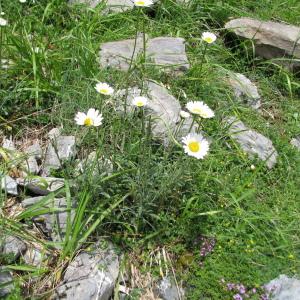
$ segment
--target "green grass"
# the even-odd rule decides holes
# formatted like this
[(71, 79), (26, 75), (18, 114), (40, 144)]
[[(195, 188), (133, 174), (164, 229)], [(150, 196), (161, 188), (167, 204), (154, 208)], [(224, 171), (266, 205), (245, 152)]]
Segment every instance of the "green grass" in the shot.
[[(295, 0), (257, 1), (192, 1), (188, 7), (169, 1), (163, 1), (147, 11), (146, 29), (149, 36), (177, 36), (185, 38), (191, 68), (184, 76), (174, 78), (151, 68), (141, 69), (129, 74), (111, 70), (101, 70), (97, 60), (100, 43), (134, 37), (138, 15), (137, 11), (115, 14), (101, 15), (102, 6), (94, 10), (68, 6), (64, 0), (39, 1), (35, 4), (1, 0), (1, 7), (10, 26), (2, 29), (1, 56), (14, 62), (9, 70), (0, 70), (0, 97), (1, 135), (12, 135), (20, 139), (34, 129), (39, 129), (42, 135), (55, 126), (64, 125), (64, 132), (80, 137), (79, 156), (84, 157), (94, 149), (113, 161), (115, 171), (113, 176), (92, 176), (92, 170), (79, 177), (74, 176), (74, 162), (70, 162), (66, 168), (58, 174), (70, 182), (69, 198), (76, 197), (79, 203), (76, 220), (69, 228), (70, 239), (66, 240), (55, 263), (47, 266), (39, 279), (59, 273), (61, 264), (70, 260), (79, 248), (101, 236), (107, 236), (126, 253), (134, 253), (142, 258), (158, 247), (164, 247), (171, 255), (178, 279), (183, 279), (189, 288), (188, 299), (232, 299), (232, 294), (224, 290), (219, 281), (223, 278), (229, 282), (242, 282), (249, 286), (261, 285), (281, 274), (293, 275), (300, 273), (299, 254), (299, 217), (300, 213), (299, 188), (300, 154), (288, 144), (290, 139), (300, 132), (299, 78), (280, 68), (252, 56), (241, 41), (235, 41), (230, 49), (224, 45), (228, 37), (222, 27), (229, 18), (247, 16), (270, 20), (279, 20), (299, 25), (300, 2)], [(143, 78), (150, 78), (169, 86), (171, 92), (184, 104), (188, 101), (201, 99), (214, 109), (216, 117), (204, 123), (204, 130), (212, 140), (210, 153), (205, 160), (196, 160), (185, 156), (181, 148), (164, 149), (160, 144), (141, 135), (141, 121), (136, 118), (124, 118), (115, 113), (110, 103), (103, 106), (104, 125), (97, 130), (86, 131), (76, 126), (73, 120), (75, 113), (105, 103), (105, 99), (94, 92), (95, 81), (109, 82), (117, 90), (129, 86), (140, 85)], [(279, 154), (277, 166), (270, 171), (258, 160), (249, 160), (229, 138), (222, 122), (223, 117), (236, 114), (248, 125), (271, 139)], [(227, 70), (243, 73), (258, 84), (263, 101), (264, 114), (260, 115), (234, 101), (232, 93), (224, 82)], [(5, 233), (13, 232), (30, 240), (35, 238), (30, 235), (32, 211), (26, 212), (17, 219), (8, 219), (3, 209), (1, 222)], [(22, 291), (19, 286), (39, 270), (21, 269), (17, 272), (18, 284), (12, 299), (30, 298), (39, 285), (34, 283)], [(202, 46), (199, 39), (204, 29), (219, 33), (217, 43), (209, 47), (205, 63), (201, 71)], [(215, 237), (217, 246), (201, 265), (199, 236)], [(52, 243), (38, 241), (51, 252)], [(158, 277), (158, 268), (154, 265), (150, 271)], [(1, 195), (2, 207), (8, 200), (6, 195)], [(21, 261), (15, 263), (14, 268), (23, 266)], [(39, 46), (39, 54), (32, 51)], [(3, 265), (9, 262), (2, 258)], [(52, 278), (54, 287), (57, 278)], [(255, 170), (249, 168), (253, 163)]]

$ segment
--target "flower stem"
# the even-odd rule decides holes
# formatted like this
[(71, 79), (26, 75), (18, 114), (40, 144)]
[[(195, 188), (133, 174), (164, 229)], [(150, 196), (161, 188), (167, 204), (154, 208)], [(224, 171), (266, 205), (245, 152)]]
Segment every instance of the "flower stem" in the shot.
[(199, 73), (203, 72), (202, 71), (204, 61), (208, 45), (206, 42), (205, 45), (202, 56), (201, 60), (200, 69)]
[(142, 30), (143, 34), (143, 60), (142, 67), (143, 71), (145, 71), (146, 57), (146, 36), (145, 32), (146, 20), (144, 15), (142, 12), (143, 16)]

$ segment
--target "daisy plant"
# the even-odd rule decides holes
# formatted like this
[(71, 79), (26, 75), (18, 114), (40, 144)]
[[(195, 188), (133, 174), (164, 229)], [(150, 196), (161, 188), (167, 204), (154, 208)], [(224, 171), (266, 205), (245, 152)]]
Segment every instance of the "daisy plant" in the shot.
[(146, 106), (147, 106), (148, 102), (149, 101), (147, 97), (143, 96), (137, 96), (133, 98), (131, 104), (135, 107), (139, 109), (141, 114), (142, 130), (142, 135), (144, 135), (145, 129), (145, 117), (143, 108)]
[[(112, 96), (114, 93), (114, 88), (109, 85), (108, 83), (102, 82), (97, 82), (94, 88), (95, 88), (96, 92), (102, 95), (107, 96)], [(102, 96), (100, 99), (100, 103), (99, 106), (101, 110), (102, 108), (103, 100)]]
[(143, 96), (136, 96), (138, 97), (134, 97), (132, 100), (132, 104), (133, 106), (141, 108), (147, 105), (148, 103), (148, 98), (147, 98)]
[(201, 39), (205, 44), (201, 60), (200, 68), (200, 72), (201, 72), (205, 57), (208, 45), (213, 43), (215, 42), (217, 38), (215, 34), (210, 32), (203, 32), (201, 36)]
[(76, 114), (75, 119), (74, 119), (77, 125), (89, 127), (93, 126), (96, 127), (102, 125), (103, 118), (101, 113), (99, 113), (99, 111), (93, 108), (90, 108), (87, 113), (79, 112)]
[(195, 122), (195, 120), (198, 124), (198, 133), (201, 129), (201, 123), (202, 119), (205, 119), (212, 118), (215, 116), (214, 112), (208, 105), (201, 101), (191, 101), (186, 104), (186, 106), (187, 110), (191, 113), (193, 117), (193, 122), (191, 123), (190, 130), (189, 130), (190, 132)]
[(194, 157), (198, 159), (203, 159), (207, 154), (209, 150), (209, 144), (207, 140), (200, 134), (191, 134), (191, 133), (181, 139), (182, 140), (184, 151), (187, 155)]
[(135, 46), (133, 52), (129, 70), (131, 69), (132, 63), (134, 56), (136, 45), (138, 35), (139, 27), (139, 22), (141, 18), (142, 20), (142, 24), (143, 44), (143, 67), (144, 69), (146, 58), (146, 37), (145, 30), (146, 24), (145, 26), (146, 20), (146, 18), (143, 11), (143, 8), (152, 6), (153, 5), (153, 1), (151, 0), (134, 0), (134, 4), (138, 9), (138, 18), (136, 28)]

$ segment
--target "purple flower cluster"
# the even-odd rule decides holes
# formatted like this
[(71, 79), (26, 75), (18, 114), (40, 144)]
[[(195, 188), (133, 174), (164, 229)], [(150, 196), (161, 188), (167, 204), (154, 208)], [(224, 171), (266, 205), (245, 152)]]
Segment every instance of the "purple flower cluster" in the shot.
[(200, 255), (201, 257), (205, 257), (212, 252), (214, 248), (216, 243), (216, 239), (211, 237), (206, 237), (202, 236), (201, 235), (200, 240), (202, 243), (200, 251)]
[(261, 300), (269, 300), (269, 298), (268, 293), (265, 293), (265, 289), (263, 287), (258, 290), (255, 288), (248, 288), (244, 285), (240, 283), (226, 283), (224, 279), (221, 279), (221, 283), (227, 291), (234, 293), (232, 300), (243, 300), (247, 299), (256, 294), (260, 297), (258, 298)]

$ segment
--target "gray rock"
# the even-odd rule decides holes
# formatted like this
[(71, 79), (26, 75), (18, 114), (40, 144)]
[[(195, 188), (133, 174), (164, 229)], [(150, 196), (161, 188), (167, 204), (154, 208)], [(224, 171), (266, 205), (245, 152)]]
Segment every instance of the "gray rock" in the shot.
[(38, 195), (46, 195), (52, 192), (56, 191), (64, 186), (64, 179), (60, 178), (48, 177), (36, 177), (32, 178), (28, 177), (26, 178), (19, 178), (17, 179), (17, 183), (21, 186), (22, 186), (34, 193)]
[(300, 27), (289, 25), (282, 23), (268, 21), (268, 22), (261, 21), (249, 18), (239, 18), (230, 21), (225, 24), (225, 28), (233, 31), (238, 36), (244, 38), (254, 40), (256, 54), (264, 58), (270, 59), (284, 57), (288, 58), (293, 56), (300, 59)]
[(36, 141), (31, 145), (29, 146), (24, 149), (24, 152), (30, 156), (32, 156), (37, 159), (41, 159), (43, 155), (43, 152), (41, 147), (38, 141)]
[(22, 164), (22, 168), (23, 168), (26, 174), (38, 174), (39, 170), (39, 167), (37, 162), (34, 156), (28, 156)]
[(20, 239), (18, 237), (12, 236), (7, 236), (3, 241), (1, 247), (2, 248), (1, 250), (2, 254), (12, 256), (12, 258), (14, 261), (18, 259), (22, 253), (23, 254), (26, 251), (27, 247), (25, 243)]
[(13, 278), (10, 272), (8, 271), (6, 271), (2, 268), (0, 268), (0, 285), (6, 285), (0, 288), (0, 297), (4, 297), (8, 295), (13, 289), (13, 283), (9, 283), (13, 281)]
[(12, 138), (8, 139), (5, 137), (4, 136), (2, 143), (2, 147), (6, 149), (7, 150), (12, 151), (16, 151), (16, 149), (13, 140), (12, 142)]
[(173, 70), (178, 72), (185, 71), (189, 70), (189, 65), (187, 57), (185, 50), (185, 41), (183, 38), (163, 37), (158, 37), (149, 40), (148, 46), (146, 52), (147, 57), (155, 63), (155, 65), (165, 68), (165, 70)]
[(1, 175), (0, 173), (1, 181), (1, 187), (6, 193), (17, 196), (18, 194), (18, 185), (16, 181), (8, 175)]
[[(149, 82), (145, 82), (145, 92), (142, 94), (149, 99), (147, 106), (144, 108), (146, 119), (147, 119), (151, 116), (152, 131), (154, 138), (161, 140), (167, 146), (173, 140), (172, 135), (176, 132), (182, 134), (186, 132), (191, 120), (184, 120), (184, 126), (180, 125), (181, 120), (180, 115), (181, 107), (179, 102), (176, 98), (169, 94), (168, 90), (164, 87), (153, 82), (147, 81)], [(127, 104), (127, 112), (133, 112), (135, 108), (131, 104), (133, 98), (141, 95), (141, 90), (136, 87), (128, 89), (128, 95), (124, 89), (117, 94), (118, 99), (124, 98), (127, 94), (126, 102)], [(116, 109), (120, 111), (124, 111), (124, 105), (121, 103), (117, 103), (118, 107)], [(176, 138), (181, 138), (177, 133)], [(178, 130), (178, 126), (181, 126), (181, 130)]]
[(181, 288), (178, 289), (175, 283), (168, 277), (164, 277), (159, 283), (158, 288), (158, 293), (160, 297), (164, 300), (177, 300), (184, 299), (184, 290)]
[(133, 8), (134, 6), (133, 1), (129, 0), (109, 0), (105, 1), (101, 0), (70, 0), (69, 3), (72, 4), (85, 4), (90, 7), (93, 8), (95, 8), (98, 4), (105, 3), (105, 5), (107, 9), (104, 10), (104, 12), (122, 12)]
[(57, 138), (53, 138), (49, 144), (47, 148), (45, 156), (45, 160), (43, 164), (43, 171), (45, 175), (49, 175), (50, 170), (53, 169), (59, 169), (61, 166), (61, 162), (65, 160), (67, 160), (71, 158), (75, 155), (76, 151), (75, 146), (75, 137), (73, 136), (58, 136)]
[(290, 145), (292, 145), (300, 150), (300, 135), (292, 139), (290, 143), (292, 144)]
[(41, 266), (41, 265), (43, 261), (46, 256), (42, 254), (42, 252), (35, 248), (34, 247), (30, 247), (30, 249), (29, 247), (23, 256), (22, 256), (26, 264), (34, 266)]
[(65, 272), (63, 284), (57, 288), (54, 299), (79, 300), (107, 300), (111, 297), (119, 272), (119, 259), (111, 245), (105, 249), (99, 247), (89, 252), (82, 252), (70, 263)]
[(272, 143), (272, 141), (261, 134), (246, 127), (243, 122), (234, 117), (228, 117), (225, 121), (228, 126), (228, 130), (230, 135), (232, 139), (236, 141), (245, 152), (248, 153), (251, 158), (256, 155), (262, 160), (266, 162), (267, 167), (271, 169), (276, 163), (278, 154)]
[(271, 298), (273, 300), (300, 300), (300, 280), (295, 278), (290, 278), (285, 275), (280, 275), (279, 277), (271, 281), (266, 285), (265, 286), (266, 290), (270, 292)]
[(48, 137), (50, 140), (55, 139), (57, 139), (61, 134), (62, 128), (52, 128), (48, 133)]
[[(57, 242), (61, 242), (64, 238), (66, 231), (69, 217), (70, 223), (74, 222), (73, 221), (75, 216), (75, 205), (74, 201), (71, 201), (70, 206), (70, 212), (68, 212), (68, 204), (66, 198), (51, 198), (45, 201), (44, 201), (38, 206), (37, 211), (44, 209), (49, 209), (53, 210), (37, 216), (33, 218), (37, 226), (42, 230), (44, 234), (52, 238), (53, 241)], [(40, 202), (45, 198), (41, 196), (39, 197), (27, 198), (22, 201), (22, 207), (27, 208)]]
[(245, 103), (249, 106), (256, 110), (260, 108), (261, 106), (261, 97), (258, 92), (258, 90), (255, 84), (250, 81), (247, 77), (242, 74), (238, 73), (231, 73), (229, 79), (229, 83), (232, 87), (233, 88), (236, 99), (240, 102)]
[[(183, 71), (186, 71), (189, 67), (189, 65), (185, 50), (185, 40), (181, 38), (165, 37), (157, 37), (146, 41), (146, 59), (152, 61), (157, 66), (167, 71), (173, 71), (179, 74)], [(105, 43), (100, 46), (100, 65), (104, 68), (110, 67), (122, 70), (128, 70), (130, 65), (131, 59), (135, 60), (137, 56), (142, 54), (143, 50), (143, 41), (142, 37), (138, 37), (136, 43), (136, 47), (134, 47), (135, 43), (134, 39)]]
[(119, 69), (125, 71), (129, 70), (131, 59), (135, 60), (142, 52), (143, 46), (143, 40), (141, 36), (136, 39), (136, 47), (135, 44), (135, 40), (133, 39), (103, 43), (100, 47), (100, 64), (102, 68), (106, 68), (110, 67), (115, 69)]
[(113, 166), (112, 162), (108, 159), (103, 157), (97, 157), (97, 153), (94, 151), (88, 155), (87, 159), (78, 162), (78, 163), (76, 167), (76, 175), (81, 174), (87, 171), (92, 172), (93, 176), (97, 176), (101, 174), (106, 175), (111, 175), (113, 171)]

